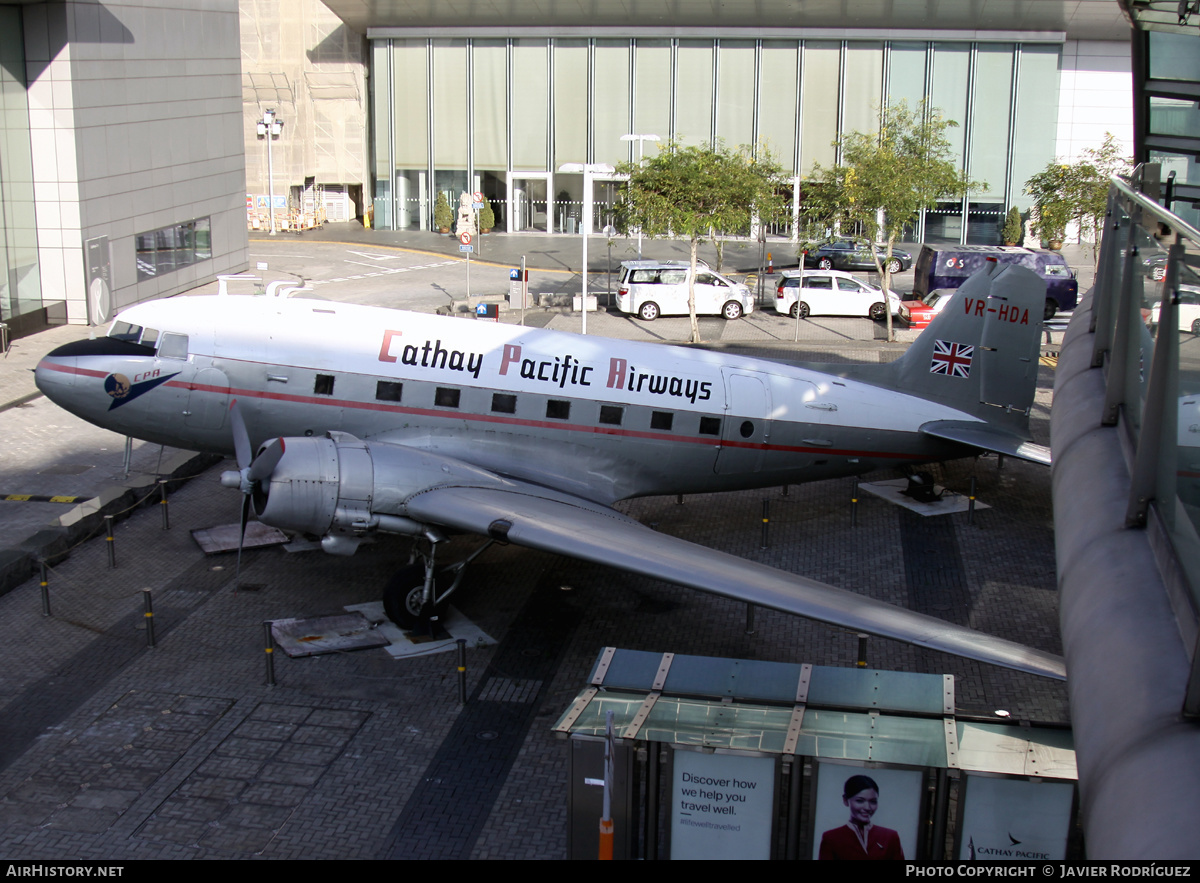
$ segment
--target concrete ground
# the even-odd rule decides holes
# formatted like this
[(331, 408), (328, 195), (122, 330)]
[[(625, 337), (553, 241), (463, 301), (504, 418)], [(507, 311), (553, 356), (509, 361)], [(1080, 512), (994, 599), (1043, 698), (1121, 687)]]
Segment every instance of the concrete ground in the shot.
[[(188, 454), (134, 442), (127, 476), (122, 438), (78, 421), (36, 395), (29, 370), (43, 353), (88, 331), (68, 326), (18, 341), (0, 365), (0, 407), (7, 443), (2, 495), (92, 497), (92, 504), (0, 500), (0, 569), (12, 590), (0, 598), (0, 659), (0, 853), (9, 858), (561, 858), (566, 856), (566, 747), (548, 729), (580, 688), (601, 646), (852, 666), (858, 641), (851, 632), (758, 610), (755, 635), (744, 634), (744, 605), (592, 565), (511, 546), (490, 549), (476, 564), (455, 605), (499, 643), (468, 650), (468, 706), (458, 704), (455, 659), (445, 655), (396, 661), (379, 649), (292, 660), (275, 652), (276, 687), (264, 685), (263, 621), (328, 613), (378, 598), (382, 584), (407, 558), (405, 543), (379, 542), (346, 559), (274, 548), (246, 553), (242, 581), (260, 588), (234, 592), (232, 555), (203, 556), (189, 531), (237, 520), (238, 495), (218, 485), (220, 469)], [(632, 501), (624, 510), (668, 533), (1053, 651), (1059, 651), (1049, 470), (995, 459), (935, 467), (940, 482), (963, 492), (975, 474), (980, 498), (993, 509), (925, 520), (864, 493), (852, 528), (849, 480), (731, 494)], [(328, 298), (435, 310), (464, 298), (466, 266), (433, 234), (387, 234), (347, 228), (251, 242), (251, 261), (267, 263), (266, 279), (292, 272)], [(959, 712), (1052, 723), (1067, 722), (1066, 686), (880, 640), (870, 642), (871, 667), (954, 673)], [(734, 323), (706, 319), (702, 329), (709, 344), (778, 359), (889, 360), (905, 347), (880, 340), (880, 327), (863, 319), (794, 322), (765, 310)], [(501, 292), (518, 253), (537, 255), (530, 277), (569, 286), (575, 238), (491, 235), (483, 246)], [(589, 316), (589, 334), (673, 341), (686, 337), (686, 319), (643, 323), (603, 311)], [(1047, 445), (1052, 367), (1045, 366), (1032, 424), (1037, 441)], [(581, 317), (559, 310), (531, 310), (526, 322), (577, 331)], [(50, 617), (43, 614), (31, 560), (49, 554)], [(191, 472), (199, 477), (170, 482), (170, 530), (164, 530), (155, 481)], [(110, 569), (97, 511), (116, 513), (115, 567)], [(151, 590), (157, 647), (146, 648), (143, 595)], [(762, 500), (771, 504), (770, 545), (762, 549)], [(469, 553), (474, 541), (460, 537), (450, 553)]]

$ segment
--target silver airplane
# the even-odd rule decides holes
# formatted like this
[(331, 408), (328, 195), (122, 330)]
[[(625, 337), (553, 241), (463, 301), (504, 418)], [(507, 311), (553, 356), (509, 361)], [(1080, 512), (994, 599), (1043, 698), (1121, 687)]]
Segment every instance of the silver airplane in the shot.
[(1028, 422), (1037, 373), (1044, 283), (1027, 270), (992, 263), (964, 286), (903, 357), (890, 364), (799, 367), (703, 351), (285, 296), (196, 296), (142, 303), (121, 312), (105, 337), (69, 344), (50, 352), (36, 368), (36, 384), (52, 401), (99, 426), (156, 443), (236, 455), (239, 470), (226, 472), (221, 481), (244, 492), (243, 506), (268, 525), (319, 536), (326, 552), (351, 555), (365, 538), (381, 533), (414, 537), (414, 562), (392, 581), (383, 598), (389, 615), (405, 626), (435, 614), (463, 578), (467, 560), (435, 568), (436, 547), (452, 532), (563, 554), (852, 629), (1054, 678), (1066, 677), (1062, 658), (655, 532), (612, 508), (617, 501), (645, 495), (693, 494), (805, 482), (968, 456), (987, 450), (1048, 464), (1048, 451), (1029, 441)]

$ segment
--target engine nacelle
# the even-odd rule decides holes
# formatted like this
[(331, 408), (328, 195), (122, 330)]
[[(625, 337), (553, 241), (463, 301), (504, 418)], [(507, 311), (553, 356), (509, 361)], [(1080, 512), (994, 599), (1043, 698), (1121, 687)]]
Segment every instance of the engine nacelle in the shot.
[(402, 445), (364, 442), (344, 432), (329, 432), (324, 438), (286, 438), (282, 455), (268, 479), (264, 480), (252, 496), (254, 512), (262, 522), (283, 529), (323, 535), (322, 548), (334, 554), (352, 554), (365, 534), (372, 531), (441, 537), (435, 529), (406, 517), (405, 502), (416, 493), (441, 485), (462, 484), (501, 486), (504, 479), (456, 460)]

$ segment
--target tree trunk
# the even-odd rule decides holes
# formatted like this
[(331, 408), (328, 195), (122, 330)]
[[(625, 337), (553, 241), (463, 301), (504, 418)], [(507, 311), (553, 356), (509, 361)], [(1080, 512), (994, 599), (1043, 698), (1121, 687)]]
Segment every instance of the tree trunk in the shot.
[(693, 344), (701, 342), (696, 310), (695, 289), (695, 280), (697, 271), (698, 245), (699, 239), (694, 236), (690, 242), (690, 263), (688, 303), (691, 328), (691, 340)]

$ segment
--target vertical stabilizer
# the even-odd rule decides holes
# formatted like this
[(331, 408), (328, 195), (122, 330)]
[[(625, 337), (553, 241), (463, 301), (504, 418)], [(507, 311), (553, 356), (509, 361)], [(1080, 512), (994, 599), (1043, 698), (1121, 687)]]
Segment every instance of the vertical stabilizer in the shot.
[(1028, 416), (1035, 394), (1046, 283), (1035, 274), (1022, 267), (991, 262), (959, 288), (950, 301), (901, 358), (887, 367), (887, 386), (949, 405), (1023, 438), (1028, 438)]

